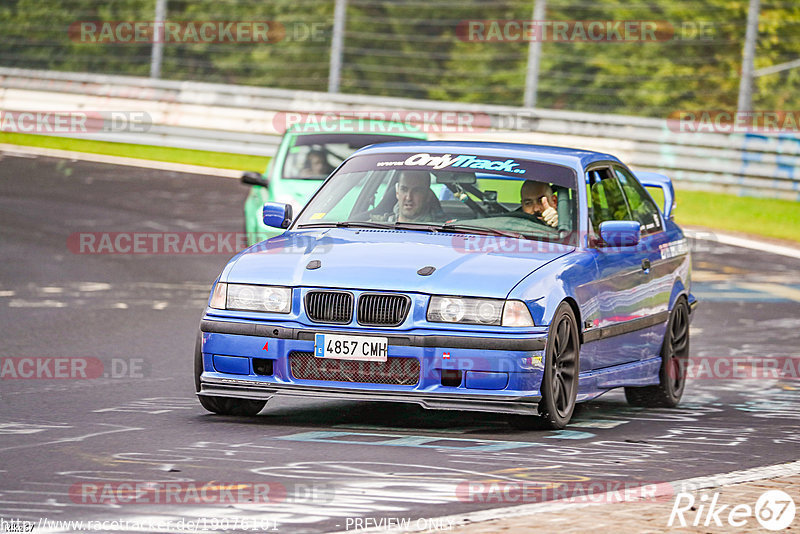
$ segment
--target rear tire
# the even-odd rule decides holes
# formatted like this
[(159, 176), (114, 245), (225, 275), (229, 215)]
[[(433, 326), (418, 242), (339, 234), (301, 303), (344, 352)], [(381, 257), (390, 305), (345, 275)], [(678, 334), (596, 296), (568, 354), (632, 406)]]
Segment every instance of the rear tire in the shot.
[[(221, 397), (198, 396), (199, 401), (203, 408), (210, 412), (222, 415), (249, 416), (253, 416), (259, 413), (264, 407), (267, 401)], [(202, 348), (202, 335), (199, 331), (196, 340), (194, 359), (194, 370), (195, 386), (196, 392), (200, 392), (201, 388), (201, 375), (203, 371)]]
[(676, 303), (670, 315), (661, 350), (662, 363), (659, 373), (659, 385), (640, 387), (625, 387), (625, 394), (627, 402), (632, 406), (649, 407), (663, 407), (672, 408), (678, 405), (684, 390), (686, 381), (686, 374), (689, 357), (689, 307), (685, 298), (681, 296)]
[(545, 354), (545, 363), (541, 389), (542, 398), (538, 406), (539, 416), (511, 416), (509, 422), (513, 427), (523, 429), (542, 429), (559, 430), (564, 428), (571, 418), (575, 408), (578, 388), (579, 360), (580, 345), (576, 318), (570, 305), (563, 301), (557, 309), (549, 329)]

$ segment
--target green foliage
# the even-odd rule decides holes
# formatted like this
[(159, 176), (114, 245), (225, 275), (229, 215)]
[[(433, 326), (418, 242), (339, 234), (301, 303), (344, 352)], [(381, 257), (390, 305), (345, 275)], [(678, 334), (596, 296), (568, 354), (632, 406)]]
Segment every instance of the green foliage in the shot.
[[(652, 21), (659, 26), (659, 41), (599, 42), (543, 42), (537, 106), (545, 108), (664, 117), (679, 110), (730, 109), (736, 107), (748, 0), (651, 0), (637, 3), (620, 0), (547, 0), (547, 21)], [(458, 26), (469, 20), (530, 20), (533, 0), (348, 0), (342, 81), (342, 92), (511, 105), (522, 104), (529, 46), (527, 42), (470, 42), (459, 37)], [(323, 91), (327, 89), (334, 0), (168, 0), (168, 21), (268, 21), (281, 23), (287, 34), (277, 43), (169, 43), (165, 45), (161, 77)], [(155, 0), (4, 0), (0, 6), (0, 66), (138, 75), (149, 75), (151, 44), (87, 44), (70, 38), (69, 26), (78, 21), (153, 21)], [(800, 58), (800, 3), (786, 0), (762, 2), (755, 68), (770, 66)], [(756, 78), (753, 108), (762, 110), (799, 109), (800, 68)]]

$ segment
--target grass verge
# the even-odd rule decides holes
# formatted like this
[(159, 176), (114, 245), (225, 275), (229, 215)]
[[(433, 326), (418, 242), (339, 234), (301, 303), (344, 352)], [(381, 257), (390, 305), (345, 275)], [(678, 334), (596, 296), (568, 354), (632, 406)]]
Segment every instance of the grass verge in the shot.
[(4, 143), (88, 153), (127, 157), (148, 160), (196, 165), (227, 169), (263, 171), (266, 167), (269, 157), (235, 154), (167, 147), (151, 146), (49, 136), (42, 135), (0, 132), (0, 143)]
[[(679, 225), (701, 226), (722, 231), (731, 231), (785, 240), (800, 243), (800, 202), (778, 199), (743, 197), (722, 193), (676, 189), (677, 204), (675, 218)], [(648, 187), (659, 206), (663, 206), (663, 198)]]

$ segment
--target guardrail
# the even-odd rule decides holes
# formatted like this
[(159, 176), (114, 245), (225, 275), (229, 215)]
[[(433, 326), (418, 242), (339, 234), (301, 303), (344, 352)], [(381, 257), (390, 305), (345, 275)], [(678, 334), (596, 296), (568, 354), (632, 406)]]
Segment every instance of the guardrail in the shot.
[(342, 112), (406, 110), (464, 113), (483, 118), (482, 125), (469, 131), (431, 133), (431, 138), (452, 138), (494, 140), (569, 146), (613, 153), (635, 169), (661, 172), (673, 178), (679, 187), (727, 191), (741, 195), (785, 198), (800, 201), (800, 136), (787, 134), (775, 135), (676, 132), (670, 129), (666, 120), (649, 118), (503, 106), (301, 91), (184, 81), (156, 80), (136, 77), (0, 68), (0, 110), (12, 111), (144, 111), (153, 123), (145, 132), (98, 132), (82, 134), (81, 138), (258, 155), (273, 155), (282, 134), (280, 117), (287, 112)]

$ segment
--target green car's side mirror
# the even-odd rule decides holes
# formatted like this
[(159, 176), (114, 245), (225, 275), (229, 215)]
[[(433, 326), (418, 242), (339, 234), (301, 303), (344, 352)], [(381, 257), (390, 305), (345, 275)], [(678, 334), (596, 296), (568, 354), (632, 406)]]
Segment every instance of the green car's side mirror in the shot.
[(241, 183), (248, 185), (256, 185), (265, 187), (269, 187), (269, 182), (261, 173), (254, 171), (244, 171), (241, 177)]

